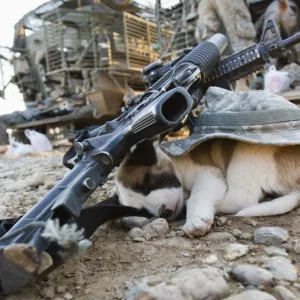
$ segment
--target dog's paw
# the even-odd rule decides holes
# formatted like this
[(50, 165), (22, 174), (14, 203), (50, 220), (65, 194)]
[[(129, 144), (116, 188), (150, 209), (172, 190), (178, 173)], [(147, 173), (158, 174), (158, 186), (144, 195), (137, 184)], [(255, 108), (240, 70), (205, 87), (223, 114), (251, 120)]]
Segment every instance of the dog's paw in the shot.
[(188, 219), (183, 227), (183, 230), (186, 235), (191, 238), (198, 237), (205, 235), (210, 228), (213, 223), (213, 219), (208, 218), (194, 217)]

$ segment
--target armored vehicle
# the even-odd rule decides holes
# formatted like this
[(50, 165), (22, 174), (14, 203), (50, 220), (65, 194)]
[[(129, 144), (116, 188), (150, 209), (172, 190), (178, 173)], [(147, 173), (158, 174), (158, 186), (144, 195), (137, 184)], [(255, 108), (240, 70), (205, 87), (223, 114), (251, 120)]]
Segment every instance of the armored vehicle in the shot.
[(42, 5), (25, 15), (15, 26), (15, 35), (12, 49), (14, 53), (12, 61), (14, 72), (13, 82), (17, 85), (23, 96), (28, 112), (23, 122), (18, 122), (9, 126), (16, 131), (31, 128), (43, 131), (52, 139), (66, 138), (76, 129), (87, 125), (100, 124), (117, 115), (120, 111), (124, 97), (144, 91), (144, 84), (141, 74), (141, 69), (159, 58), (159, 53), (157, 47), (157, 31), (156, 24), (145, 19), (143, 15), (151, 16), (151, 11), (145, 15), (145, 8), (133, 1), (119, 0), (52, 0)]

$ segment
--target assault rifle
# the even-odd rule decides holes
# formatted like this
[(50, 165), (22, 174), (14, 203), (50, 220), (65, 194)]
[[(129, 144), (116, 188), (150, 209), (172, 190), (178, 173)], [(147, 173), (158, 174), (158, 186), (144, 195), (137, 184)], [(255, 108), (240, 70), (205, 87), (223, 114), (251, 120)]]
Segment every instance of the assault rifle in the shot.
[[(88, 239), (100, 225), (111, 219), (127, 215), (143, 215), (147, 213), (134, 208), (121, 206), (115, 196), (94, 206), (83, 209), (83, 205), (96, 188), (104, 184), (109, 174), (137, 144), (147, 139), (177, 131), (187, 125), (192, 130), (194, 119), (192, 112), (198, 105), (209, 86), (218, 85), (222, 82), (232, 82), (261, 68), (273, 58), (285, 53), (287, 49), (300, 41), (300, 33), (282, 41), (274, 22), (270, 19), (266, 24), (261, 42), (253, 45), (220, 61), (220, 57), (227, 45), (227, 38), (221, 34), (216, 34), (190, 51), (164, 65), (159, 61), (144, 68), (143, 77), (150, 87), (141, 95), (130, 99), (119, 117), (91, 131), (81, 131), (76, 138), (74, 145), (65, 155), (64, 164), (72, 170), (25, 215), (18, 220), (5, 220), (0, 225), (0, 266), (0, 295), (5, 295), (20, 289), (41, 274), (50, 271), (71, 256), (83, 250), (89, 243)], [(265, 42), (265, 35), (270, 30), (276, 38)], [(70, 163), (71, 158), (75, 159), (75, 163)]]

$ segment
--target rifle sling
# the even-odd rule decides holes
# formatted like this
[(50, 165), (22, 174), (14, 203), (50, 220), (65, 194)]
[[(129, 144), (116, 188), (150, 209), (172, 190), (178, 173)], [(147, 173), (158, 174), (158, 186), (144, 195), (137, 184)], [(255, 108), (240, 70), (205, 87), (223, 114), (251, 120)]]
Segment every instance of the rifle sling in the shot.
[[(146, 210), (139, 210), (135, 208), (121, 205), (118, 200), (118, 196), (113, 196), (90, 207), (84, 208), (81, 212), (80, 216), (76, 221), (79, 226), (85, 228), (85, 237), (89, 239), (99, 226), (111, 220), (122, 217), (129, 216), (141, 216), (150, 217)], [(19, 217), (15, 219), (6, 219), (0, 220), (0, 237), (4, 236), (19, 220), (22, 217)]]

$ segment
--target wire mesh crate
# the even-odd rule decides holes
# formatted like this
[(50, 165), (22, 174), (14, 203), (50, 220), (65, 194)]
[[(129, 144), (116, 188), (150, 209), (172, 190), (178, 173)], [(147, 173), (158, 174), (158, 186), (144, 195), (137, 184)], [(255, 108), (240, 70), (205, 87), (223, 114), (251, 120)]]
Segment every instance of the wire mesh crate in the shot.
[(195, 30), (195, 25), (197, 17), (195, 0), (156, 0), (156, 15), (158, 27), (158, 37), (161, 51), (160, 55), (163, 60), (175, 59), (183, 50), (191, 48), (195, 46), (196, 42), (194, 34)]
[(159, 58), (159, 51), (152, 46), (157, 44), (157, 29), (155, 24), (133, 15), (125, 12), (105, 12), (59, 9), (57, 9), (43, 16), (44, 25), (46, 61), (47, 75), (63, 71), (92, 70), (123, 70), (140, 71), (144, 66), (151, 63)]

